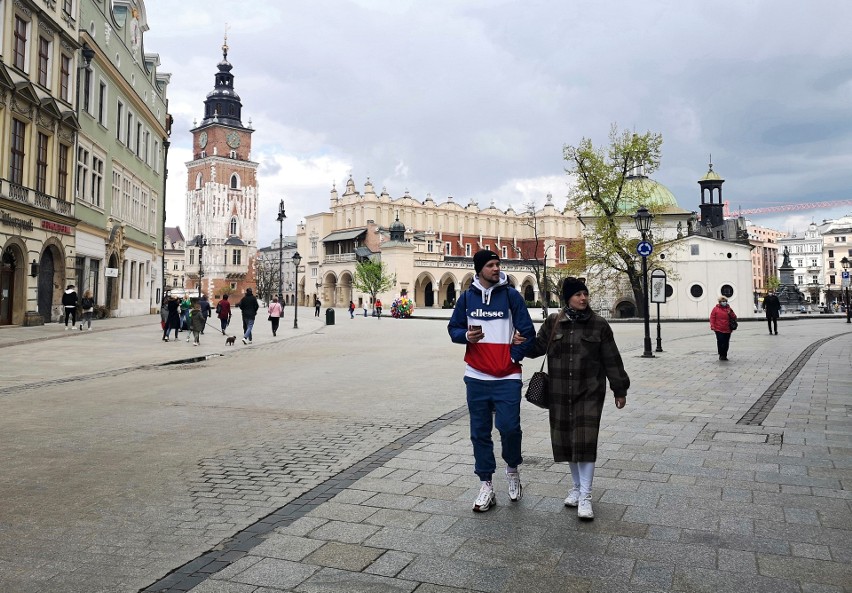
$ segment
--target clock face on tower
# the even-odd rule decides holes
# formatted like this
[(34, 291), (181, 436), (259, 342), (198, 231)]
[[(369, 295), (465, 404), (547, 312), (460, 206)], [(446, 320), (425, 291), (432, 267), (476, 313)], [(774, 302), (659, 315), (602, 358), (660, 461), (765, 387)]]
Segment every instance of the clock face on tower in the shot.
[(232, 132), (227, 135), (226, 140), (228, 145), (232, 148), (236, 148), (240, 146), (240, 136), (236, 132)]
[(208, 140), (208, 136), (207, 132), (202, 132), (199, 137), (199, 142), (200, 146), (202, 149), (206, 147)]

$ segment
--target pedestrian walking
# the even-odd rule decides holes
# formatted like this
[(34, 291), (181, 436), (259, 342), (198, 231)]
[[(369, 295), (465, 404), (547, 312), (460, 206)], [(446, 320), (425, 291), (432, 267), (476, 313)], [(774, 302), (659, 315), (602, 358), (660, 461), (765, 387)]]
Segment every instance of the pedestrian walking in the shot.
[(349, 306), (350, 318), (354, 320), (354, 316), (355, 306), (354, 302), (350, 300)]
[(200, 302), (196, 302), (190, 312), (190, 328), (192, 332), (194, 346), (200, 346), (200, 337), (206, 323), (206, 318), (203, 313), (201, 307)]
[(321, 302), (318, 298), (315, 298), (315, 303), (314, 301), (315, 309), (315, 317), (319, 317), (320, 316)]
[(715, 332), (719, 357), (720, 361), (728, 361), (727, 357), (732, 330), (731, 322), (736, 321), (737, 317), (733, 310), (729, 306), (727, 297), (721, 296), (718, 299), (718, 303), (712, 310), (710, 316), (710, 329)]
[[(464, 382), (470, 419), (470, 432), (475, 462), (474, 471), (481, 481), (480, 490), (473, 504), (473, 512), (485, 512), (497, 503), (491, 478), (496, 470), (492, 430), (495, 423), (501, 436), (502, 457), (506, 464), (509, 500), (516, 501), (523, 497), (519, 468), (523, 460), (521, 451), (522, 433), (520, 422), (520, 408), (522, 377), (521, 361), (536, 335), (533, 324), (523, 299), (519, 292), (509, 285), (506, 274), (501, 271), (501, 261), (496, 252), (483, 250), (476, 253), (473, 259), (476, 276), (471, 286), (457, 302), (448, 326), (448, 331), (453, 342), (466, 345)], [(515, 330), (523, 337), (525, 343), (512, 344)]]
[[(192, 307), (192, 303), (189, 296), (185, 296), (180, 302), (181, 330), (189, 331), (189, 313)], [(187, 337), (187, 341), (189, 341), (189, 337)]]
[(278, 297), (273, 297), (272, 303), (268, 307), (268, 318), (271, 324), (273, 336), (277, 336), (277, 331), (279, 327), (280, 319), (283, 315), (283, 308), (279, 301)]
[(577, 507), (578, 518), (590, 520), (594, 518), (592, 503), (592, 489), (598, 445), (600, 423), (605, 400), (607, 379), (614, 394), (616, 408), (621, 409), (626, 405), (626, 396), (630, 383), (609, 324), (589, 307), (589, 295), (585, 283), (577, 278), (569, 277), (564, 280), (562, 290), (564, 309), (549, 315), (539, 330), (534, 343), (526, 355), (531, 358), (547, 355), (549, 382), (549, 421), (553, 455), (556, 462), (568, 462), (573, 484), (563, 504), (568, 507)]
[(767, 296), (764, 298), (762, 306), (765, 311), (770, 336), (773, 334), (773, 325), (774, 327), (774, 334), (778, 336), (778, 330), (777, 326), (781, 308), (780, 300), (779, 299), (773, 290), (769, 290)]
[(170, 296), (167, 305), (168, 313), (162, 340), (168, 343), (170, 331), (173, 329), (175, 333), (174, 340), (178, 342), (179, 330), (181, 324), (180, 313), (180, 300), (175, 296)]
[(83, 314), (81, 322), (79, 326), (80, 331), (82, 331), (84, 322), (87, 326), (87, 331), (91, 331), (91, 322), (94, 309), (94, 301), (91, 290), (87, 289), (84, 293), (81, 302), (81, 306)]
[(230, 305), (228, 294), (224, 294), (221, 300), (216, 304), (216, 311), (217, 317), (220, 321), (221, 331), (224, 336), (226, 332), (226, 330), (231, 320), (231, 303)]
[(251, 288), (247, 288), (244, 296), (237, 306), (241, 309), (242, 313), (244, 329), (244, 335), (242, 341), (245, 345), (252, 343), (252, 331), (259, 305), (258, 301), (255, 297)]
[(382, 303), (380, 299), (376, 299), (375, 303), (375, 307), (377, 318), (380, 318), (382, 313)]
[[(199, 300), (200, 307), (202, 315), (205, 321), (205, 328), (207, 320), (211, 317), (211, 306), (207, 296), (206, 295), (202, 295)], [(202, 327), (201, 334), (204, 335), (204, 327)]]
[[(69, 284), (63, 294), (61, 302), (64, 308), (64, 316), (65, 330), (73, 329), (76, 324), (76, 310), (78, 302), (78, 297), (73, 284)], [(70, 320), (70, 327), (69, 324), (69, 318)]]

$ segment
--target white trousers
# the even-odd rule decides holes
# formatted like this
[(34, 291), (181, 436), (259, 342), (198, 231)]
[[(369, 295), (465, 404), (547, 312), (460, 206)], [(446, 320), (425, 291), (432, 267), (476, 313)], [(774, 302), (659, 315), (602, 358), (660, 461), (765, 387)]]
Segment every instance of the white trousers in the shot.
[(571, 471), (573, 483), (573, 487), (579, 489), (581, 496), (585, 496), (591, 494), (594, 474), (595, 462), (569, 462), (569, 466)]

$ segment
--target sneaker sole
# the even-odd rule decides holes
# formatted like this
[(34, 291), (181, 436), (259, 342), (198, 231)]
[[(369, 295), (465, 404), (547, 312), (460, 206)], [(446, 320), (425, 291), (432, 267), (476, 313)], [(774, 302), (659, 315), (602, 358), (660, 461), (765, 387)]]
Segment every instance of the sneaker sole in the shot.
[(573, 508), (577, 508), (579, 503), (572, 503), (565, 501), (564, 504), (565, 507)]
[(474, 505), (473, 512), (480, 512), (478, 513), (487, 512), (491, 508), (497, 505), (496, 497), (491, 500), (489, 504), (485, 506)]

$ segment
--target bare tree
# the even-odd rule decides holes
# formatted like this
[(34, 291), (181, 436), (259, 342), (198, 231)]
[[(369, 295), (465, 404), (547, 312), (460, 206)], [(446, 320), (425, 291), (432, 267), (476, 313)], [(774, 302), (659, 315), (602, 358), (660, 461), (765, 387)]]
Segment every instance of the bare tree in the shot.
[(255, 261), (255, 277), (257, 292), (257, 296), (268, 303), (271, 302), (272, 297), (276, 295), (279, 284), (280, 266), (277, 258), (257, 258)]

